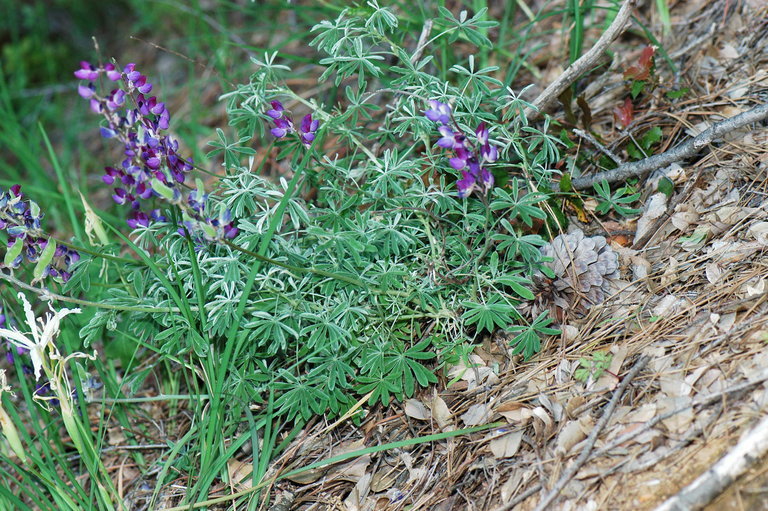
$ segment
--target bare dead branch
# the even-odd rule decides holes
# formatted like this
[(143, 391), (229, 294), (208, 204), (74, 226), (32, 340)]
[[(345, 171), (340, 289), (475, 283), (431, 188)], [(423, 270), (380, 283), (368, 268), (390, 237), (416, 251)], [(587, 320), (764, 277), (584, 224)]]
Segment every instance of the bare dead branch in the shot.
[(622, 6), (611, 24), (591, 49), (574, 62), (532, 102), (533, 108), (526, 108), (525, 115), (529, 121), (535, 120), (552, 106), (563, 91), (578, 79), (582, 75), (591, 69), (608, 47), (625, 29), (636, 0), (626, 0)]
[(739, 441), (733, 449), (693, 482), (676, 495), (672, 497), (656, 508), (656, 511), (692, 511), (702, 509), (725, 490), (768, 452), (768, 417), (764, 417), (752, 430)]
[(765, 120), (768, 116), (768, 104), (763, 104), (723, 121), (716, 123), (703, 132), (670, 150), (635, 162), (626, 163), (612, 170), (578, 178), (572, 180), (572, 187), (577, 190), (590, 189), (595, 183), (605, 180), (611, 183), (623, 181), (630, 177), (643, 177), (650, 172), (687, 158), (695, 154), (704, 147), (732, 131), (747, 125)]

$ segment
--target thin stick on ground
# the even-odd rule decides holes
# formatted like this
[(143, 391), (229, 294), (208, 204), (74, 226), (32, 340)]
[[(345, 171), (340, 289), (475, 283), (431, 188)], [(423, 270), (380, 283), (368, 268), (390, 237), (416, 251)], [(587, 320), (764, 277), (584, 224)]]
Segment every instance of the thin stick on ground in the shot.
[(743, 437), (733, 449), (693, 482), (677, 494), (655, 509), (657, 511), (691, 511), (701, 509), (711, 502), (768, 452), (768, 417), (764, 417), (747, 435)]
[(590, 70), (609, 46), (625, 29), (636, 0), (626, 0), (611, 24), (598, 40), (593, 47), (573, 63), (531, 103), (533, 107), (525, 109), (525, 115), (530, 121), (538, 118), (551, 107), (562, 93), (582, 75)]
[(608, 423), (621, 398), (631, 382), (635, 378), (648, 362), (649, 357), (644, 355), (640, 357), (629, 372), (623, 378), (621, 383), (614, 393), (600, 420), (596, 425), (590, 434), (582, 451), (576, 461), (572, 463), (555, 484), (551, 490), (544, 496), (535, 509), (535, 511), (543, 511), (549, 508), (550, 504), (556, 499), (562, 490), (578, 471), (588, 460), (596, 442), (600, 434)]
[(618, 165), (622, 165), (624, 162), (615, 154), (596, 140), (593, 136), (586, 132), (582, 130), (578, 129), (572, 129), (573, 133), (589, 142), (596, 148), (601, 152), (607, 156)]
[(678, 161), (685, 160), (724, 135), (732, 131), (747, 125), (765, 120), (768, 116), (768, 103), (753, 108), (747, 111), (713, 125), (705, 131), (670, 150), (635, 162), (625, 163), (617, 168), (592, 175), (578, 178), (572, 180), (572, 187), (577, 190), (589, 189), (596, 183), (604, 180), (610, 183), (621, 182), (631, 177), (643, 177), (650, 172), (664, 167)]

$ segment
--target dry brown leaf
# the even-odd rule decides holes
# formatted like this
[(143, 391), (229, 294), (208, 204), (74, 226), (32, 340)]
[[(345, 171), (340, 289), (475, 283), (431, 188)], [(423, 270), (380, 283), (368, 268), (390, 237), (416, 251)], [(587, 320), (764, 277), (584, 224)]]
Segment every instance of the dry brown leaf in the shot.
[(705, 265), (705, 274), (708, 281), (712, 284), (714, 284), (718, 282), (722, 276), (723, 271), (717, 263), (712, 262)]
[(757, 242), (764, 246), (768, 246), (768, 222), (756, 222), (749, 226), (749, 231), (752, 236), (757, 240)]
[(401, 473), (403, 473), (404, 469), (384, 466), (374, 474), (373, 474), (370, 485), (370, 491), (374, 493), (379, 493), (392, 487), (395, 483)]
[(531, 410), (534, 418), (533, 422), (536, 438), (541, 442), (546, 441), (550, 436), (554, 426), (554, 422), (547, 412), (541, 405)]
[(495, 459), (509, 458), (517, 454), (521, 444), (523, 435), (522, 431), (516, 431), (497, 436), (490, 441), (489, 447)]
[(502, 485), (500, 489), (501, 498), (502, 502), (506, 502), (510, 501), (523, 479), (523, 475), (521, 470), (514, 470), (509, 473), (509, 477), (507, 479)]
[(407, 399), (404, 404), (404, 411), (407, 416), (419, 420), (429, 420), (431, 417), (431, 413), (427, 408), (420, 400), (416, 399)]
[(691, 394), (692, 388), (679, 373), (673, 373), (671, 374), (662, 375), (659, 379), (659, 384), (662, 392), (670, 396), (674, 397), (687, 396)]
[(479, 403), (469, 407), (468, 411), (460, 416), (461, 420), (465, 423), (466, 426), (475, 426), (485, 424), (490, 421), (491, 413), (490, 409), (487, 404)]
[(433, 419), (436, 421), (441, 430), (446, 431), (448, 427), (452, 427), (451, 413), (445, 401), (435, 391), (430, 404), (430, 408)]
[(678, 298), (672, 294), (668, 294), (662, 298), (660, 302), (652, 309), (653, 316), (662, 317), (667, 317), (671, 316), (681, 308), (685, 302), (683, 298)]
[(675, 211), (670, 218), (670, 223), (682, 232), (686, 232), (690, 226), (696, 224), (699, 220), (699, 213), (695, 211), (692, 205), (683, 203), (685, 204), (680, 204), (675, 207)]
[(683, 409), (680, 412), (661, 421), (670, 432), (679, 434), (687, 430), (691, 423), (694, 417), (693, 408), (690, 406), (692, 399), (687, 397), (671, 397), (663, 398), (658, 401), (660, 408), (659, 413), (663, 414), (674, 410)]
[(556, 442), (555, 453), (561, 456), (566, 455), (570, 450), (574, 446), (583, 440), (586, 436), (578, 420), (571, 420), (566, 423), (557, 436)]
[(370, 490), (370, 486), (372, 478), (372, 474), (366, 473), (359, 479), (350, 493), (344, 501), (347, 511), (362, 511), (367, 507), (363, 505)]
[(253, 471), (253, 463), (240, 461), (233, 458), (227, 461), (227, 470), (230, 481), (233, 487), (238, 491), (249, 490), (252, 486), (252, 479), (251, 475)]
[(354, 459), (347, 463), (334, 468), (332, 471), (332, 478), (335, 479), (344, 480), (357, 483), (366, 474), (366, 470), (371, 462), (371, 455), (365, 455)]
[(533, 416), (532, 409), (518, 402), (507, 402), (499, 406), (495, 411), (504, 417), (508, 421), (512, 423), (518, 423), (521, 425), (525, 425)]
[(634, 240), (636, 242), (644, 236), (659, 217), (661, 217), (666, 211), (668, 198), (666, 194), (662, 193), (656, 193), (649, 198), (647, 202), (642, 215), (637, 221), (636, 232)]

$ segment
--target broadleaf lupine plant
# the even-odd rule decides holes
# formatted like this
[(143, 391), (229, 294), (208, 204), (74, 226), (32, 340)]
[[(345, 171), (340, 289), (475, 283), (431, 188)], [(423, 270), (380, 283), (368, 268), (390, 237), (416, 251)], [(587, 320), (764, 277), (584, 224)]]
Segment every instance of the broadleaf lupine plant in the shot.
[[(409, 35), (399, 30), (397, 15), (379, 7), (370, 17), (345, 9), (337, 19), (316, 25), (314, 45), (322, 54), (323, 77), (345, 85), (345, 95), (331, 103), (301, 96), (286, 86), (281, 77), (291, 70), (272, 55), (253, 60), (256, 68), (249, 81), (224, 95), (237, 142), (228, 142), (220, 129), (216, 152), (224, 151), (222, 177), (211, 193), (184, 193), (181, 183), (193, 165), (178, 155), (178, 146), (167, 133), (169, 116), (162, 103), (150, 96), (150, 83), (132, 67), (83, 65), (76, 75), (87, 82), (80, 89), (105, 120), (106, 136), (119, 139), (127, 148), (123, 164), (107, 172), (107, 182), (122, 190), (116, 200), (130, 205), (133, 234), (157, 249), (152, 252), (158, 269), (137, 267), (104, 302), (118, 306), (130, 299), (144, 302), (142, 310), (99, 311), (81, 333), (87, 344), (113, 331), (148, 345), (162, 345), (162, 353), (233, 353), (221, 385), (247, 402), (262, 402), (274, 392), (274, 414), (303, 421), (318, 413), (341, 415), (363, 394), (384, 404), (411, 396), (417, 388), (437, 381), (437, 371), (468, 356), (485, 331), (534, 324), (516, 312), (532, 270), (540, 264), (542, 237), (530, 231), (525, 218), (545, 200), (552, 167), (559, 157), (555, 138), (526, 124), (523, 101), (490, 75), (495, 68), (457, 76), (454, 84), (440, 77), (448, 75), (432, 57), (412, 54), (404, 45)], [(199, 225), (210, 222), (200, 211), (203, 204), (214, 203), (232, 214), (237, 227), (208, 237), (226, 242), (201, 244), (192, 252), (165, 211), (146, 210), (144, 204), (152, 197), (180, 208)], [(431, 41), (438, 47), (459, 32), (479, 44), (487, 44), (467, 18), (444, 17)], [(170, 305), (169, 280), (198, 305), (195, 314), (147, 312), (147, 307)], [(271, 182), (258, 172), (271, 160), (272, 144), (277, 146), (289, 178)], [(118, 84), (112, 92), (100, 96), (92, 83), (99, 79)], [(389, 83), (386, 89), (368, 89), (371, 75)], [(531, 338), (552, 333), (536, 322)], [(264, 145), (243, 145), (261, 132)], [(532, 342), (525, 353), (533, 354), (539, 345)]]

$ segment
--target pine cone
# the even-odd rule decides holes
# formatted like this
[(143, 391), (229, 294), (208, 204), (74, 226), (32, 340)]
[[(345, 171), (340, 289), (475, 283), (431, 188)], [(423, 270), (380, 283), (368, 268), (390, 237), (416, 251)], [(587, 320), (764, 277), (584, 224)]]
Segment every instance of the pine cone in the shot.
[(619, 278), (618, 263), (618, 256), (608, 244), (605, 238), (601, 236), (585, 237), (583, 231), (575, 230), (567, 234), (558, 236), (539, 250), (543, 256), (553, 260), (543, 264), (554, 272), (556, 278), (550, 279), (538, 271), (533, 277), (534, 291), (538, 298), (521, 307), (521, 312), (528, 312), (534, 317), (543, 310), (549, 309), (553, 318), (561, 320), (565, 310), (584, 313), (593, 306), (603, 302), (610, 289), (612, 281)]

